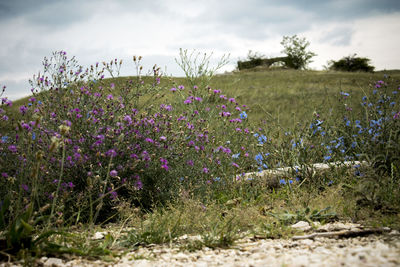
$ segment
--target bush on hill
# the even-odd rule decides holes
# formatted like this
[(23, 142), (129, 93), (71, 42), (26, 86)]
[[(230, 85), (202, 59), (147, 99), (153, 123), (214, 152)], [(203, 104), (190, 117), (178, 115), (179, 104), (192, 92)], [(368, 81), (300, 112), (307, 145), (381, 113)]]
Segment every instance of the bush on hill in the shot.
[(339, 61), (333, 61), (333, 60), (329, 62), (329, 69), (331, 70), (342, 71), (346, 71), (353, 72), (358, 71), (373, 72), (375, 68), (375, 67), (369, 64), (370, 63), (370, 59), (361, 57), (356, 57), (356, 54), (341, 58), (343, 59), (337, 60)]

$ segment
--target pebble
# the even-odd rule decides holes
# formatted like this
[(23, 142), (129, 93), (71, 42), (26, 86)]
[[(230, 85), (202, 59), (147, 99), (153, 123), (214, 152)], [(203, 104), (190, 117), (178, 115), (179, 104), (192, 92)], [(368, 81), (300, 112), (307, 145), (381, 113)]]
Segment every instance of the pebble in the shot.
[[(320, 237), (312, 239), (293, 240), (281, 239), (261, 239), (255, 241), (251, 238), (240, 240), (232, 247), (228, 249), (216, 249), (204, 248), (195, 252), (180, 251), (175, 247), (156, 245), (140, 248), (134, 252), (130, 252), (113, 262), (92, 261), (77, 257), (66, 262), (61, 259), (43, 257), (39, 259), (38, 265), (60, 267), (97, 266), (101, 267), (110, 266), (122, 267), (135, 266), (143, 267), (158, 266), (181, 266), (185, 267), (196, 266), (241, 266), (255, 267), (268, 266), (289, 266), (293, 267), (310, 266), (361, 266), (365, 267), (372, 266), (400, 266), (400, 236), (397, 231), (379, 235), (371, 235), (363, 237), (343, 238), (328, 238)], [(337, 223), (329, 225), (323, 225), (324, 229), (319, 231), (331, 231), (335, 229), (352, 229), (360, 226), (348, 223)], [(0, 267), (17, 266), (24, 266), (20, 263), (0, 263)], [(185, 236), (180, 240), (187, 240), (191, 237)]]
[(307, 231), (311, 229), (312, 228), (308, 222), (302, 221), (301, 221), (297, 222), (298, 223), (292, 225), (291, 228), (296, 229), (296, 230)]
[(43, 264), (44, 267), (56, 267), (65, 266), (62, 260), (63, 259), (55, 258), (49, 258), (45, 260)]

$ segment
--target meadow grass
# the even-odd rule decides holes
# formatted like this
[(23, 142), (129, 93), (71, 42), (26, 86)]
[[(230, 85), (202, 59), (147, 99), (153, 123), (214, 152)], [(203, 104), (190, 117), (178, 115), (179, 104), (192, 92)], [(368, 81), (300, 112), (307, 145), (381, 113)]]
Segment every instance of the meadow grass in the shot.
[[(327, 222), (340, 219), (399, 228), (400, 139), (398, 91), (400, 71), (369, 73), (354, 73), (277, 69), (236, 72), (213, 76), (206, 72), (184, 78), (164, 77), (155, 68), (150, 76), (103, 78), (104, 69), (93, 66), (86, 71), (68, 61), (65, 52), (54, 53), (57, 68), (49, 73), (49, 81), (43, 76), (33, 81), (34, 95), (11, 103), (5, 97), (1, 102), (1, 191), (0, 222), (2, 255), (14, 258), (67, 253), (94, 257), (116, 255), (123, 249), (153, 244), (175, 244), (190, 250), (206, 247), (229, 247), (238, 239), (249, 234), (264, 238), (286, 238), (296, 233), (289, 226), (299, 220)], [(293, 167), (292, 172), (272, 182), (251, 177), (245, 178), (244, 173), (285, 166)], [(365, 159), (367, 166), (339, 167), (323, 171), (309, 171), (309, 166), (318, 162), (341, 162)], [(95, 231), (112, 224), (112, 232), (101, 240), (90, 240)], [(104, 65), (106, 70), (121, 66), (116, 60)], [(70, 227), (77, 229), (77, 235), (67, 233)], [(183, 235), (198, 236), (194, 239), (181, 239)], [(187, 67), (192, 63), (183, 57)], [(135, 60), (138, 71), (139, 60)]]

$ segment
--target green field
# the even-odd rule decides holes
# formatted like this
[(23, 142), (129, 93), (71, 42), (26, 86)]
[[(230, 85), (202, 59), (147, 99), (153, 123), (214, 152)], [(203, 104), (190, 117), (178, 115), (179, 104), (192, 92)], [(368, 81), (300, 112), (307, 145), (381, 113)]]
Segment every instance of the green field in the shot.
[[(0, 239), (0, 251), (15, 258), (67, 253), (92, 257), (114, 256), (125, 249), (157, 243), (172, 243), (175, 238), (185, 234), (200, 235), (203, 240), (180, 245), (183, 250), (192, 250), (204, 247), (230, 247), (237, 239), (249, 234), (270, 238), (287, 238), (296, 233), (288, 226), (300, 220), (318, 221), (324, 223), (335, 220), (357, 221), (367, 225), (399, 227), (400, 187), (398, 98), (400, 71), (384, 71), (372, 73), (356, 73), (279, 69), (259, 70), (217, 74), (205, 85), (193, 90), (188, 78), (162, 77), (158, 85), (154, 77), (143, 77), (143, 86), (137, 76), (72, 83), (61, 92), (45, 91), (36, 94), (34, 101), (29, 97), (15, 101), (11, 107), (3, 105), (2, 109), (9, 119), (1, 121), (1, 173), (4, 178), (1, 182)], [(241, 173), (293, 165), (301, 166), (289, 175), (275, 178), (275, 182), (243, 178)], [(332, 168), (324, 171), (308, 171), (307, 167), (318, 162), (341, 162), (356, 160), (369, 162), (366, 166)], [(111, 221), (116, 233), (101, 241), (81, 241)], [(120, 230), (128, 226), (134, 229), (122, 235)], [(67, 234), (69, 227), (77, 229), (76, 234)], [(172, 90), (182, 84), (186, 89)], [(20, 110), (25, 104), (27, 111)], [(217, 95), (213, 90), (222, 90)]]

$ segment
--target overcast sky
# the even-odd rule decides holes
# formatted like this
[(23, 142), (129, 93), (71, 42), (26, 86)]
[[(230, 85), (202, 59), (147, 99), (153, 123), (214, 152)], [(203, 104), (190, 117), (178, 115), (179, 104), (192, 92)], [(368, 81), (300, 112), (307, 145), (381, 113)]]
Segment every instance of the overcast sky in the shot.
[(144, 57), (144, 68), (149, 69), (155, 64), (167, 69), (167, 74), (178, 76), (183, 75), (174, 59), (178, 57), (180, 48), (209, 53), (213, 51), (215, 60), (224, 54), (230, 54), (230, 63), (224, 70), (234, 70), (237, 60), (246, 58), (249, 49), (270, 57), (282, 55), (280, 42), (283, 36), (296, 34), (310, 41), (310, 50), (318, 54), (310, 65), (311, 69), (322, 69), (329, 59), (336, 60), (355, 53), (359, 56), (370, 58), (377, 70), (386, 69), (400, 69), (400, 0), (394, 0), (214, 0), (154, 0), (150, 1), (140, 0), (0, 0), (0, 86), (7, 85), (6, 95), (13, 100), (30, 94), (28, 79), (43, 68), (41, 64), (44, 57), (49, 57), (53, 51), (64, 50), (71, 56), (75, 56), (80, 64), (84, 66), (116, 58), (124, 60), (122, 75), (135, 75), (131, 56), (140, 55)]

